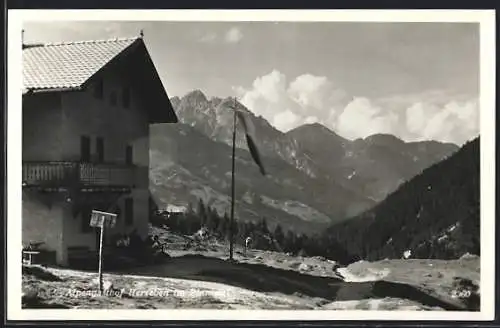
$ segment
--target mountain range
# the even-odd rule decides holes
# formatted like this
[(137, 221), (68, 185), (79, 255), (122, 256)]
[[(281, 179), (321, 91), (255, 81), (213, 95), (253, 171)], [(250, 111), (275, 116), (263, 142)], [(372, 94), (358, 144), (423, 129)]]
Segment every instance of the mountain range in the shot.
[(411, 257), (420, 258), (455, 259), (467, 253), (480, 255), (480, 141), (479, 137), (464, 145), (459, 151), (445, 160), (431, 166), (415, 177), (402, 185), (393, 193), (373, 208), (351, 219), (332, 226), (324, 232), (325, 236), (332, 237), (344, 247), (361, 259), (374, 260), (402, 257), (405, 251), (411, 250)]
[(242, 128), (238, 127), (236, 161), (236, 219), (251, 220), (266, 217), (270, 223), (277, 223), (305, 231), (322, 229), (326, 226), (357, 215), (373, 207), (404, 182), (419, 174), (423, 169), (448, 157), (458, 149), (457, 145), (432, 141), (414, 142), (405, 142), (391, 135), (377, 134), (364, 139), (348, 140), (319, 124), (304, 125), (285, 133), (276, 129), (263, 117), (255, 115), (240, 103), (232, 99), (208, 98), (198, 89), (181, 98), (175, 97), (170, 99), (181, 123), (154, 125), (151, 129), (151, 164), (150, 177), (153, 195), (160, 207), (193, 204), (200, 199), (222, 213), (230, 210), (231, 150), (233, 126), (233, 112), (229, 105), (236, 107), (247, 115), (253, 123), (265, 166), (270, 175), (266, 177), (261, 176), (248, 151)]

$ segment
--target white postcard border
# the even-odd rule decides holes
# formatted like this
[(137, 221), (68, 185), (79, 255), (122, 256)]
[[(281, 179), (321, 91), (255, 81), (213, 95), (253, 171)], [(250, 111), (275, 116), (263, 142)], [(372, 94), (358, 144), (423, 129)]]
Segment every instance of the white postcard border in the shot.
[[(7, 167), (7, 246), (8, 250), (7, 261), (7, 320), (200, 320), (406, 320), (445, 320), (461, 321), (494, 319), (495, 299), (495, 94), (495, 10), (489, 10), (211, 10), (8, 10), (8, 111), (7, 138), (8, 144)], [(41, 310), (21, 309), (21, 255), (20, 248), (21, 244), (22, 152), (22, 95), (22, 62), (21, 29), (24, 21), (79, 21), (84, 20), (129, 21), (322, 21), (389, 22), (475, 22), (480, 24), (480, 86), (481, 188), (481, 312), (366, 311), (339, 311), (317, 310), (312, 311), (240, 310), (100, 310), (47, 309)]]

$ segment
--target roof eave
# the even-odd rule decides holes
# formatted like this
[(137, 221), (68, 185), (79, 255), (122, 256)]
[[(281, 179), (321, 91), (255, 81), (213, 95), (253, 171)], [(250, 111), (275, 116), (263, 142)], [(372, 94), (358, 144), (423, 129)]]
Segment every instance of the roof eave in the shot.
[(147, 57), (147, 61), (150, 66), (151, 72), (153, 78), (159, 86), (159, 100), (157, 103), (162, 104), (156, 110), (156, 111), (152, 116), (149, 121), (151, 124), (172, 123), (178, 123), (178, 118), (168, 95), (165, 87), (159, 75), (155, 65), (143, 40), (139, 39), (138, 45), (141, 46)]
[(23, 95), (28, 94), (42, 93), (55, 92), (60, 92), (75, 91), (79, 91), (83, 90), (82, 86), (76, 86), (74, 87), (69, 87), (49, 88), (26, 88), (26, 89), (23, 93)]

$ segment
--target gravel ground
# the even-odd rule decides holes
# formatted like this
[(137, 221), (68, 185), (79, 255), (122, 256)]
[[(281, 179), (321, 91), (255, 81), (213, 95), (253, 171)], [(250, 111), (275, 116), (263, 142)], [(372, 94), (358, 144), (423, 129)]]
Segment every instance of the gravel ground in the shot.
[(276, 252), (250, 250), (245, 257), (239, 246), (235, 250), (235, 262), (227, 262), (228, 250), (226, 246), (215, 243), (194, 246), (188, 250), (183, 250), (185, 238), (179, 236), (164, 234), (161, 239), (170, 243), (169, 252), (170, 257), (163, 263), (153, 266), (132, 268), (104, 275), (107, 289), (105, 295), (97, 295), (96, 273), (56, 268), (46, 268), (37, 266), (23, 267), (23, 308), (142, 308), (250, 309), (407, 310), (478, 310), (479, 294), (479, 258), (472, 256), (453, 261), (427, 260), (387, 260), (375, 262), (358, 262), (340, 269), (335, 262), (319, 257), (298, 257)]

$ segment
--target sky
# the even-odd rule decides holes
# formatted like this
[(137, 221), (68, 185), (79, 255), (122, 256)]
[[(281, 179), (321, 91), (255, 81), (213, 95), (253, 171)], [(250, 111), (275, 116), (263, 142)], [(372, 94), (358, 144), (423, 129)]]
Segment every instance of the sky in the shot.
[(283, 133), (306, 123), (320, 123), (348, 139), (363, 138), (376, 133), (389, 133), (407, 141), (434, 140), (461, 144), (479, 135), (479, 23), (386, 23), (352, 22), (144, 22), (29, 22), (24, 24), (24, 42), (52, 42), (134, 37), (143, 29), (145, 42), (169, 96), (181, 96), (198, 88), (208, 97), (238, 97), (242, 103), (257, 115), (261, 115)]

